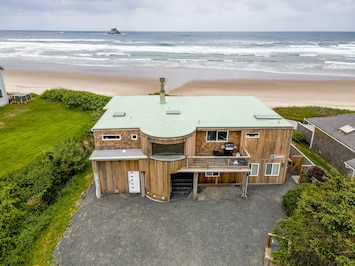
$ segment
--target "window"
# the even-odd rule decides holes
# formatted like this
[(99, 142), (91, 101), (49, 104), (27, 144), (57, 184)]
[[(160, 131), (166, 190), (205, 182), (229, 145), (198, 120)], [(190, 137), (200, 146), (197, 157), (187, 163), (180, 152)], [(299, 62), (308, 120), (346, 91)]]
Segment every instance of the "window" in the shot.
[(279, 174), (280, 167), (280, 163), (267, 163), (266, 165), (265, 176), (278, 176)]
[(246, 138), (259, 138), (260, 136), (260, 134), (258, 133), (246, 133)]
[(138, 140), (138, 135), (136, 134), (131, 134), (131, 140)]
[(205, 172), (205, 177), (219, 177), (220, 175), (220, 173), (218, 172)]
[(121, 140), (121, 135), (119, 134), (112, 134), (108, 135), (102, 135), (102, 140)]
[(228, 131), (207, 131), (206, 134), (206, 141), (211, 142), (226, 142), (228, 139)]
[(259, 164), (257, 163), (252, 163), (248, 165), (250, 166), (249, 167), (251, 170), (249, 175), (252, 176), (258, 176)]
[(184, 143), (172, 144), (159, 144), (153, 143), (152, 146), (152, 155), (166, 156), (173, 155), (184, 155)]

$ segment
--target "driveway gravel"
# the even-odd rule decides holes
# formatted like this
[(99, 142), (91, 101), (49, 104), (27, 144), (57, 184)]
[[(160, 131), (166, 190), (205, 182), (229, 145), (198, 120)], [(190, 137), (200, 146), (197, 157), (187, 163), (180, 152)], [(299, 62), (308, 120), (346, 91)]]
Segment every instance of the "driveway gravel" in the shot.
[(290, 176), (284, 185), (256, 185), (248, 187), (248, 196), (245, 200), (241, 198), (241, 186), (204, 187), (199, 193), (197, 201), (187, 198), (167, 203), (158, 203), (136, 194), (125, 194), (105, 195), (101, 200), (95, 197), (94, 187), (90, 188), (86, 198), (77, 213), (73, 216), (71, 224), (54, 252), (54, 257), (59, 265), (165, 265), (212, 265), (263, 265), (264, 252), (268, 232), (271, 232), (277, 220), (285, 216), (281, 203), (283, 194), (296, 185)]

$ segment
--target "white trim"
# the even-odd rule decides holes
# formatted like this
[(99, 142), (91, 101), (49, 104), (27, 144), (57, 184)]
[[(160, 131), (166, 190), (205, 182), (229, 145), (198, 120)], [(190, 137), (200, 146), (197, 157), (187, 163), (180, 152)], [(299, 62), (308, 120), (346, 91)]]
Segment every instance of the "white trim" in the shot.
[[(206, 133), (206, 142), (228, 142), (229, 133), (228, 130), (207, 130)], [(216, 139), (214, 140), (209, 140), (208, 137), (208, 132), (216, 132)], [(227, 136), (226, 134), (226, 139), (224, 140), (218, 140), (218, 133), (220, 133), (221, 132), (226, 132)]]
[(114, 141), (121, 140), (121, 134), (105, 134), (103, 135), (102, 136), (102, 140), (105, 141)]
[(138, 140), (138, 134), (131, 134), (131, 140)]
[[(265, 176), (279, 176), (280, 172), (280, 168), (281, 164), (279, 163), (266, 163), (265, 168)], [(269, 165), (269, 164), (273, 165), (271, 167), (271, 173), (269, 174), (267, 174), (267, 165)], [(274, 168), (277, 164), (278, 167), (277, 172), (277, 174), (273, 174), (274, 170)]]
[(247, 138), (260, 138), (260, 133), (247, 132), (245, 136)]
[[(249, 165), (250, 171), (249, 176), (258, 176), (259, 174), (259, 170), (260, 164), (258, 163), (250, 163)], [(257, 166), (256, 173), (257, 174), (252, 174), (252, 166), (255, 165)]]
[(214, 172), (210, 171), (212, 172), (205, 172), (205, 177), (219, 177), (220, 176), (220, 172)]

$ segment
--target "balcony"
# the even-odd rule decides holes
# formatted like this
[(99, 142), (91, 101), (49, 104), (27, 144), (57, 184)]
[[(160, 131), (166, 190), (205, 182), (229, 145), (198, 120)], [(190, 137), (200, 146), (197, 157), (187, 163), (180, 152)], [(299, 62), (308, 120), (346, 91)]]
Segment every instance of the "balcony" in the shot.
[(186, 156), (185, 160), (186, 164), (179, 172), (203, 172), (207, 171), (230, 172), (245, 172), (249, 171), (249, 162), (250, 156), (248, 152), (244, 147), (240, 150), (242, 151), (241, 155), (237, 156)]

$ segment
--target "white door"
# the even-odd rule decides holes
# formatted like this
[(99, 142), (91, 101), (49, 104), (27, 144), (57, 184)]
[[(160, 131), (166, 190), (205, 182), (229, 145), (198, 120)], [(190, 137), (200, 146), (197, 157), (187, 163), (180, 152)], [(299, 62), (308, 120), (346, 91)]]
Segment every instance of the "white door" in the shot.
[(128, 177), (129, 193), (140, 193), (140, 180), (139, 171), (129, 171), (128, 173)]

